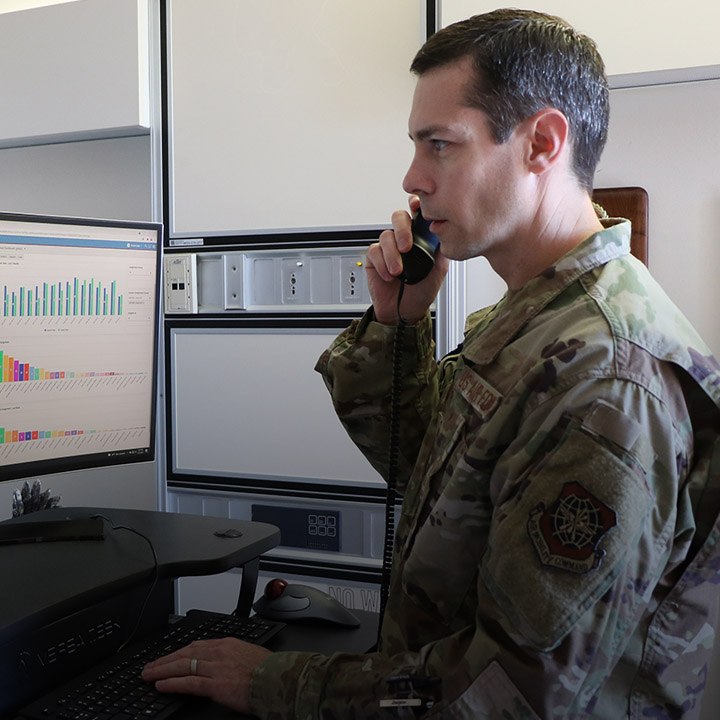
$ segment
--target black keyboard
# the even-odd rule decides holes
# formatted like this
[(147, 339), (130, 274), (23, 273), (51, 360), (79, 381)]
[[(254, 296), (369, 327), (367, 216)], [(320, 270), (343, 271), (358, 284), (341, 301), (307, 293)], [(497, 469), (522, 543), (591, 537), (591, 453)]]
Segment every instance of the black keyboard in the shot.
[(230, 637), (234, 637), (262, 646), (284, 627), (284, 623), (254, 617), (249, 618), (192, 610), (184, 618), (169, 626), (162, 632), (144, 639), (109, 658), (89, 671), (18, 711), (17, 716), (34, 720), (133, 720), (146, 719), (165, 720), (192, 700), (189, 696), (161, 694), (150, 684), (143, 681), (139, 674), (146, 663), (176, 650), (196, 640)]

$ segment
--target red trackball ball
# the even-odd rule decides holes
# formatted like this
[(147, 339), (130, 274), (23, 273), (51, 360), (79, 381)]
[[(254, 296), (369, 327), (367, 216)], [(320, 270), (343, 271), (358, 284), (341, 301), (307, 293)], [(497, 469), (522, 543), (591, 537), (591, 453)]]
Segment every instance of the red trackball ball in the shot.
[(275, 599), (281, 596), (288, 584), (285, 580), (276, 578), (269, 581), (266, 586), (264, 594), (266, 599), (271, 600)]

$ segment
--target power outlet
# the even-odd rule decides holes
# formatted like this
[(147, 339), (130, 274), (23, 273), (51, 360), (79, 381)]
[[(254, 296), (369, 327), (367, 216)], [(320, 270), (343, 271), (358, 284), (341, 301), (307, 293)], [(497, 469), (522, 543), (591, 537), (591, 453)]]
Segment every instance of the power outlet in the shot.
[(365, 277), (364, 260), (361, 256), (350, 256), (346, 257), (342, 257), (340, 265), (341, 269), (340, 293), (342, 302), (356, 302), (364, 300)]
[(303, 304), (307, 302), (308, 293), (307, 270), (305, 260), (298, 258), (283, 258), (281, 264), (281, 298), (283, 303)]

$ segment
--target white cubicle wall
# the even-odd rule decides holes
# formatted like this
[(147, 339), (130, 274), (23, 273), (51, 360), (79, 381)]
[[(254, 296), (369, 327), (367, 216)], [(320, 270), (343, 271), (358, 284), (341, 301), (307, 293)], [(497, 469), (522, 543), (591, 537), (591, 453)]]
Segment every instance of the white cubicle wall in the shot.
[(327, 493), (343, 485), (352, 486), (384, 487), (384, 482), (352, 442), (338, 420), (321, 376), (313, 370), (317, 359), (338, 333), (338, 329), (325, 330), (311, 327), (264, 328), (250, 327), (226, 327), (211, 322), (188, 327), (171, 328), (168, 352), (170, 360), (172, 472), (178, 480), (183, 476), (200, 477), (248, 478), (279, 482), (295, 481), (322, 486)]
[(407, 135), (407, 114), (415, 84), (408, 67), (425, 34), (425, 0), (302, 0), (275, 0), (271, 3), (228, 0), (168, 0), (170, 109), (170, 236), (186, 236), (387, 225), (392, 211), (407, 204), (401, 184), (413, 150)]

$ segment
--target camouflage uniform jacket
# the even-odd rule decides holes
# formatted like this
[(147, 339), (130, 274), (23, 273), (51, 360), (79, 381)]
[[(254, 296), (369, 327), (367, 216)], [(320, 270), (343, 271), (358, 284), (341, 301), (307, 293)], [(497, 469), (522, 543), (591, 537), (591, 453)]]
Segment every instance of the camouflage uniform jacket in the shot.
[[(703, 342), (629, 250), (630, 223), (609, 221), (605, 230), (594, 235), (520, 290), (510, 292), (495, 306), (469, 316), (462, 348), (437, 363), (433, 358), (430, 320), (406, 328), (401, 420), (400, 489), (405, 493), (397, 529), (392, 586), (382, 630), (382, 653), (325, 657), (306, 653), (276, 653), (256, 668), (251, 688), (252, 712), (267, 718), (368, 718), (417, 717), (410, 711), (388, 710), (379, 701), (398, 695), (387, 677), (403, 674), (439, 679), (416, 693), (436, 700), (423, 717), (464, 718), (697, 718), (712, 648), (720, 567), (720, 454), (717, 450), (720, 368)], [(345, 331), (318, 362), (342, 423), (375, 467), (385, 474), (393, 329), (372, 321), (372, 311)]]

